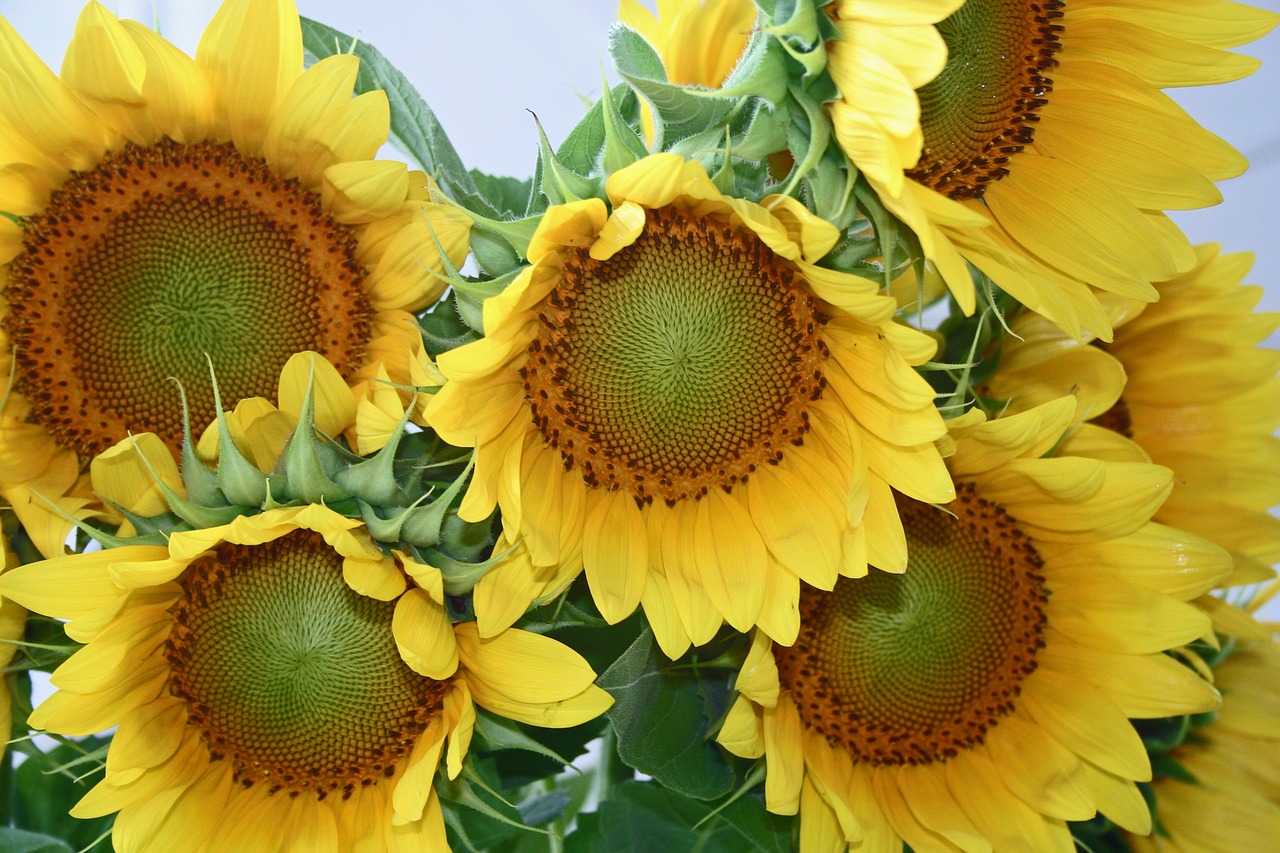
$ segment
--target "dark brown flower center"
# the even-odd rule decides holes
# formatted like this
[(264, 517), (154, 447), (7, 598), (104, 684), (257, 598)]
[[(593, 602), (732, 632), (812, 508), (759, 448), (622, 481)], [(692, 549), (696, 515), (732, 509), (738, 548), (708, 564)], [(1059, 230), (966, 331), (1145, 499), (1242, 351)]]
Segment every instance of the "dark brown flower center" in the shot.
[(760, 464), (777, 463), (788, 445), (801, 443), (808, 428), (807, 404), (822, 395), (822, 361), (827, 351), (820, 337), (824, 310), (792, 265), (777, 256), (750, 231), (714, 218), (667, 208), (647, 211), (647, 223), (635, 242), (605, 261), (592, 260), (586, 250), (566, 250), (561, 280), (539, 308), (539, 326), (522, 373), (535, 424), (562, 455), (567, 469), (578, 468), (588, 486), (628, 490), (640, 504), (659, 498), (670, 504), (742, 482)]
[(176, 622), (164, 651), (172, 667), (170, 691), (186, 703), (190, 724), (198, 729), (214, 761), (231, 762), (235, 780), (244, 786), (265, 785), (270, 792), (311, 793), (322, 799), (337, 790), (346, 798), (358, 785), (369, 785), (396, 772), (430, 722), (441, 710), (446, 684), (416, 674), (401, 660), (391, 627), (395, 604), (361, 596), (344, 583), (341, 557), (316, 532), (300, 530), (256, 547), (223, 543), (191, 565), (180, 580), (185, 596), (171, 609)]
[(781, 683), (794, 699), (804, 724), (861, 761), (879, 765), (923, 764), (942, 761), (983, 740), (987, 730), (1012, 709), (1022, 680), (1036, 668), (1036, 651), (1041, 648), (1046, 594), (1037, 551), (1002, 509), (980, 498), (968, 485), (957, 488), (957, 499), (947, 507), (959, 518), (901, 496), (898, 503), (908, 540), (909, 563), (904, 575), (875, 572), (862, 579), (842, 579), (831, 593), (804, 587), (801, 598), (801, 633), (793, 647), (774, 647)]
[(318, 195), (272, 174), (264, 162), (244, 158), (229, 144), (203, 143), (187, 146), (165, 141), (149, 147), (128, 147), (56, 189), (44, 211), (25, 222), (24, 251), (12, 262), (6, 294), (11, 310), (4, 323), (19, 361), (15, 388), (33, 402), (33, 415), (59, 442), (87, 459), (134, 431), (154, 431), (176, 450), (182, 437), (181, 407), (171, 377), (185, 385), (195, 425), (207, 424), (215, 413), (205, 354), (211, 357), (225, 402), (258, 395), (274, 400), (279, 370), (291, 354), (308, 349), (318, 351), (349, 376), (357, 370), (371, 333), (372, 310), (363, 288), (363, 270), (354, 259), (356, 236), (324, 211)]
[(989, 184), (1009, 174), (1008, 161), (1032, 141), (1038, 110), (1046, 104), (1053, 82), (1044, 72), (1058, 64), (1055, 56), (1061, 48), (1063, 0), (968, 0), (955, 12), (937, 26), (948, 48), (948, 62), (939, 76), (919, 90), (923, 151), (916, 167), (906, 172), (909, 177), (954, 199), (980, 198)]

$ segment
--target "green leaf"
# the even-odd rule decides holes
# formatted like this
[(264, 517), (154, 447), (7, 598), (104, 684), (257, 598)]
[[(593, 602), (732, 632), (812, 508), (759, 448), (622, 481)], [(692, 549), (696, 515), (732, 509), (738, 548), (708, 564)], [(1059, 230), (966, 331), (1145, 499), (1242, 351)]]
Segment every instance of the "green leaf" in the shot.
[(761, 853), (791, 853), (793, 846), (792, 838), (795, 828), (795, 821), (766, 811), (761, 796), (749, 796), (737, 800), (718, 813), (716, 818), (722, 827), (716, 834), (726, 842), (725, 853), (746, 853), (750, 851)]
[(712, 806), (686, 797), (650, 782), (626, 782), (612, 789), (596, 815), (579, 815), (579, 829), (565, 840), (565, 853), (609, 853), (626, 850), (696, 850), (702, 853), (790, 853), (793, 849), (794, 820), (768, 813), (760, 796), (744, 797), (714, 815)]
[(612, 791), (610, 797), (599, 806), (600, 837), (593, 846), (594, 853), (614, 853), (618, 851), (692, 851), (698, 848), (698, 833), (691, 828), (699, 818), (694, 802), (671, 791), (644, 782), (627, 782)]
[(9, 827), (0, 827), (0, 853), (73, 853), (73, 848), (62, 840), (42, 834)]
[(472, 168), (470, 174), (479, 192), (499, 214), (516, 218), (524, 216), (529, 208), (533, 184), (532, 180), (503, 176), (493, 176)]
[[(101, 768), (82, 777), (93, 764), (85, 761), (85, 754), (105, 747), (109, 739), (96, 737), (59, 745), (47, 753), (40, 753), (33, 748), (14, 772), (16, 797), (12, 805), (13, 824), (36, 833), (43, 833), (65, 842), (72, 851), (86, 848), (111, 826), (114, 816), (83, 820), (70, 818), (67, 812), (104, 776)], [(0, 851), (10, 850), (0, 842)], [(50, 847), (51, 852), (63, 847)]]
[(589, 107), (586, 113), (556, 150), (554, 155), (564, 167), (582, 175), (588, 175), (595, 171), (606, 143), (605, 114), (602, 100), (598, 100)]
[(657, 648), (648, 627), (596, 682), (614, 697), (616, 703), (607, 713), (616, 733), (618, 755), (627, 765), (685, 796), (706, 800), (723, 796), (733, 788), (733, 776), (722, 748), (712, 740), (711, 720), (719, 719), (726, 705), (727, 688), (720, 680), (700, 678), (697, 668), (674, 666)]
[(609, 32), (609, 48), (618, 72), (652, 106), (655, 116), (655, 131), (659, 150), (663, 150), (668, 143), (722, 124), (740, 102), (741, 98), (725, 98), (712, 91), (676, 85), (668, 82), (661, 58), (637, 31), (622, 23), (616, 23)]

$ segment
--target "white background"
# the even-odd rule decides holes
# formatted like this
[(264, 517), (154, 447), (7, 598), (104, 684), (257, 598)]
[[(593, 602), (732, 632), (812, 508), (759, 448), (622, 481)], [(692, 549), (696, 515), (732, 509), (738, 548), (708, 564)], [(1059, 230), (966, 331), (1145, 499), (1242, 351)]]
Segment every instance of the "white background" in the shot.
[[(496, 174), (529, 176), (536, 156), (536, 133), (531, 113), (536, 113), (553, 144), (558, 144), (582, 115), (585, 104), (600, 92), (602, 74), (617, 82), (606, 55), (606, 32), (616, 16), (615, 0), (431, 0), (356, 3), (349, 0), (297, 0), (300, 13), (373, 43), (411, 80), (435, 111), (466, 164)], [(1254, 251), (1258, 257), (1250, 281), (1268, 287), (1264, 303), (1270, 311), (1280, 308), (1280, 129), (1280, 36), (1277, 32), (1239, 51), (1264, 59), (1262, 69), (1250, 78), (1228, 85), (1171, 91), (1200, 122), (1235, 145), (1254, 165), (1245, 176), (1220, 184), (1226, 201), (1213, 209), (1174, 214), (1193, 242), (1220, 241), (1227, 251)], [(56, 71), (81, 8), (82, 0), (0, 0), (0, 11)], [(119, 15), (155, 23), (166, 37), (191, 52), (218, 3), (213, 0), (111, 0), (105, 4)], [(1254, 4), (1280, 12), (1280, 0), (1262, 0)], [(1176, 147), (1178, 140), (1156, 140)], [(1279, 600), (1272, 614), (1280, 618)], [(1270, 345), (1280, 347), (1280, 335)]]

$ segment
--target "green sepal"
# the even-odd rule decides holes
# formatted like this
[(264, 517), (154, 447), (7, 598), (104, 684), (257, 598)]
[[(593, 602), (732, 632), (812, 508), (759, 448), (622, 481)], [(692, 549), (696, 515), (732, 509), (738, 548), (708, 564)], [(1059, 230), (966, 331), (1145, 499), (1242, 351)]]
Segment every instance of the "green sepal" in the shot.
[[(224, 525), (245, 512), (242, 507), (227, 504), (215, 484), (214, 494), (216, 499), (212, 506), (192, 501), (179, 495), (160, 477), (144, 454), (139, 451), (137, 455), (165, 499), (173, 515), (194, 528), (205, 528)], [(165, 526), (163, 521), (152, 519), (148, 520), (127, 511), (117, 505), (111, 504), (131, 522), (141, 535), (156, 530), (167, 532), (177, 526)], [(193, 463), (212, 478), (212, 473), (196, 458)], [(185, 401), (184, 397), (184, 418), (185, 414)]]
[(536, 195), (536, 187), (531, 178), (520, 179), (515, 177), (490, 175), (472, 167), (469, 172), (480, 194), (499, 215), (515, 218), (519, 218), (531, 212), (531, 195)]
[(598, 104), (603, 118), (604, 142), (601, 163), (606, 177), (647, 156), (648, 152), (645, 142), (641, 137), (623, 117), (616, 104), (611, 90), (607, 83), (602, 83), (602, 94)]
[(398, 542), (402, 540), (402, 529), (405, 522), (420, 502), (429, 496), (425, 494), (409, 506), (392, 510), (394, 514), (389, 517), (383, 517), (375, 505), (359, 499), (356, 502), (366, 526), (375, 540), (383, 542)]
[[(790, 195), (801, 179), (810, 174), (823, 160), (832, 137), (832, 126), (824, 108), (810, 97), (802, 88), (792, 86), (790, 92), (790, 102), (800, 106), (799, 112), (792, 111), (794, 116), (791, 126), (787, 129), (788, 145), (796, 161), (789, 180), (782, 193)], [(819, 199), (815, 191), (815, 205), (824, 217), (829, 210), (833, 219), (838, 219), (845, 209), (852, 190), (852, 182), (846, 178), (844, 187), (832, 198), (825, 200)]]
[(229, 523), (239, 516), (246, 514), (248, 507), (236, 505), (225, 505), (213, 507), (208, 507), (179, 497), (176, 502), (170, 499), (170, 506), (174, 514), (193, 529), (202, 529), (224, 525)]
[[(598, 182), (576, 172), (559, 160), (550, 143), (541, 124), (535, 116), (539, 145), (540, 180), (539, 189), (552, 205), (577, 201), (597, 195), (600, 189)], [(527, 242), (520, 250), (523, 255), (527, 249)]]
[(757, 101), (745, 119), (743, 132), (734, 135), (734, 146), (739, 156), (752, 160), (763, 160), (770, 155), (787, 149), (788, 145), (787, 131), (791, 124), (791, 108), (787, 102), (776, 108), (771, 107), (763, 102)]
[(331, 478), (321, 460), (315, 436), (313, 385), (314, 367), (312, 367), (304, 395), (300, 416), (281, 460), (284, 476), (285, 498), (312, 504), (333, 504), (350, 498), (351, 494)]
[(1173, 717), (1137, 721), (1135, 725), (1148, 752), (1167, 752), (1179, 746), (1186, 740), (1192, 729), (1192, 720), (1187, 714)]
[(812, 0), (779, 0), (769, 4), (770, 25), (762, 27), (762, 32), (772, 36), (780, 46), (803, 70), (803, 76), (810, 79), (826, 69), (827, 56), (823, 46), (824, 42), (840, 36), (838, 30), (828, 15)]
[(218, 487), (215, 473), (201, 461), (196, 452), (196, 443), (193, 436), (187, 398), (181, 382), (176, 379), (171, 380), (177, 385), (182, 408), (183, 436), (181, 467), (181, 475), (189, 497), (195, 502), (205, 505), (222, 505), (227, 502)]
[(860, 175), (853, 191), (859, 212), (871, 222), (878, 247), (878, 252), (882, 259), (880, 281), (882, 287), (887, 289), (899, 270), (916, 259), (925, 257), (916, 236), (885, 208), (877, 195)]
[(360, 461), (342, 468), (334, 474), (334, 481), (363, 504), (384, 506), (395, 505), (403, 499), (403, 493), (395, 471), (396, 455), (413, 407), (406, 408), (397, 427), (385, 445), (369, 459)]
[(33, 496), (45, 502), (53, 513), (74, 525), (74, 527), (99, 544), (105, 549), (129, 545), (146, 544), (154, 544), (165, 545), (167, 541), (162, 533), (156, 532), (140, 537), (121, 537), (94, 527), (83, 520), (73, 516), (56, 503), (37, 492), (33, 492)]
[(522, 265), (529, 243), (542, 218), (540, 214), (512, 220), (492, 219), (468, 212), (473, 221), (471, 237), (471, 249), (481, 269), (493, 276), (499, 276)]
[(138, 536), (147, 536), (154, 533), (164, 534), (177, 528), (182, 521), (175, 513), (166, 513), (149, 517), (140, 515), (131, 511), (119, 504), (104, 498), (103, 502), (133, 526)]
[(732, 140), (730, 130), (726, 128), (722, 131), (724, 136), (719, 168), (710, 177), (719, 191), (727, 196), (738, 196), (736, 177), (732, 162)]
[(441, 542), (448, 511), (472, 472), (475, 462), (474, 452), (468, 460), (467, 465), (457, 478), (431, 503), (413, 508), (406, 512), (401, 531), (402, 538), (410, 544), (421, 547), (437, 545)]
[(449, 284), (455, 291), (481, 303), (487, 299), (499, 294), (515, 280), (525, 267), (521, 266), (495, 278), (477, 280), (461, 276), (449, 280)]
[(481, 578), (504, 558), (507, 552), (492, 555), (486, 560), (479, 562), (471, 562), (455, 558), (436, 547), (429, 547), (417, 550), (422, 556), (420, 561), (439, 569), (442, 575), (444, 592), (451, 596), (463, 596), (468, 595)]
[(474, 331), (480, 334), (484, 333), (483, 308), (483, 302), (458, 291), (454, 291), (451, 295), (455, 310), (463, 322)]
[(1178, 761), (1168, 753), (1156, 752), (1149, 755), (1151, 762), (1153, 777), (1158, 778), (1173, 778), (1188, 784), (1195, 785), (1200, 784), (1197, 778), (1191, 773)]
[(269, 475), (265, 474), (245, 458), (233, 440), (223, 408), (219, 388), (211, 359), (206, 354), (214, 397), (216, 426), (219, 438), (219, 448), (216, 475), (218, 486), (228, 503), (244, 506), (261, 506), (271, 492), (268, 483)]
[(667, 144), (723, 124), (740, 99), (724, 97), (713, 91), (669, 83), (661, 58), (638, 31), (620, 22), (614, 24), (609, 31), (609, 50), (620, 76), (651, 105), (654, 116), (656, 150), (665, 150)]
[[(595, 101), (556, 150), (556, 159), (567, 168), (580, 175), (598, 176), (602, 169), (605, 177), (616, 170), (608, 164), (627, 160), (625, 151), (615, 150), (605, 157), (609, 145), (621, 145), (639, 158), (648, 154), (647, 147), (633, 129), (639, 122), (639, 105), (633, 90), (624, 83), (610, 89), (605, 83), (601, 97)], [(541, 157), (536, 174), (537, 181), (542, 181)]]

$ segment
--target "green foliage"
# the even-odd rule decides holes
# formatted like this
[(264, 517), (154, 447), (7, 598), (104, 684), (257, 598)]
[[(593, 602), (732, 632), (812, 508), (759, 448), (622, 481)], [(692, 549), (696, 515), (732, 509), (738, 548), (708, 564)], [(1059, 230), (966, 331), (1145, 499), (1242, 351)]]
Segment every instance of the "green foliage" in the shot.
[(596, 812), (580, 815), (577, 830), (565, 839), (564, 853), (612, 853), (643, 850), (696, 851), (700, 853), (788, 853), (793, 849), (794, 821), (766, 812), (761, 798), (752, 796), (739, 799), (720, 809), (651, 782), (632, 781), (616, 786)]
[(0, 853), (74, 853), (73, 848), (61, 839), (44, 834), (10, 827), (0, 827)]
[[(89, 849), (110, 829), (114, 816), (82, 820), (68, 818), (67, 813), (103, 776), (103, 757), (110, 737), (95, 737), (74, 741), (66, 741), (43, 753), (27, 740), (10, 746), (23, 755), (23, 761), (14, 769), (5, 768), (12, 780), (8, 804), (11, 834), (0, 834), (0, 851), (77, 851)], [(15, 755), (7, 754), (3, 759), (6, 765), (15, 760)], [(104, 844), (100, 849), (108, 849), (110, 845)]]
[(720, 719), (727, 706), (727, 689), (724, 678), (704, 677), (699, 668), (671, 663), (659, 650), (650, 631), (646, 628), (628, 649), (599, 679), (597, 684), (612, 695), (616, 703), (607, 713), (616, 733), (618, 754), (626, 764), (681, 795), (707, 801), (726, 795), (733, 788), (733, 776), (724, 750), (713, 741), (712, 721)]

